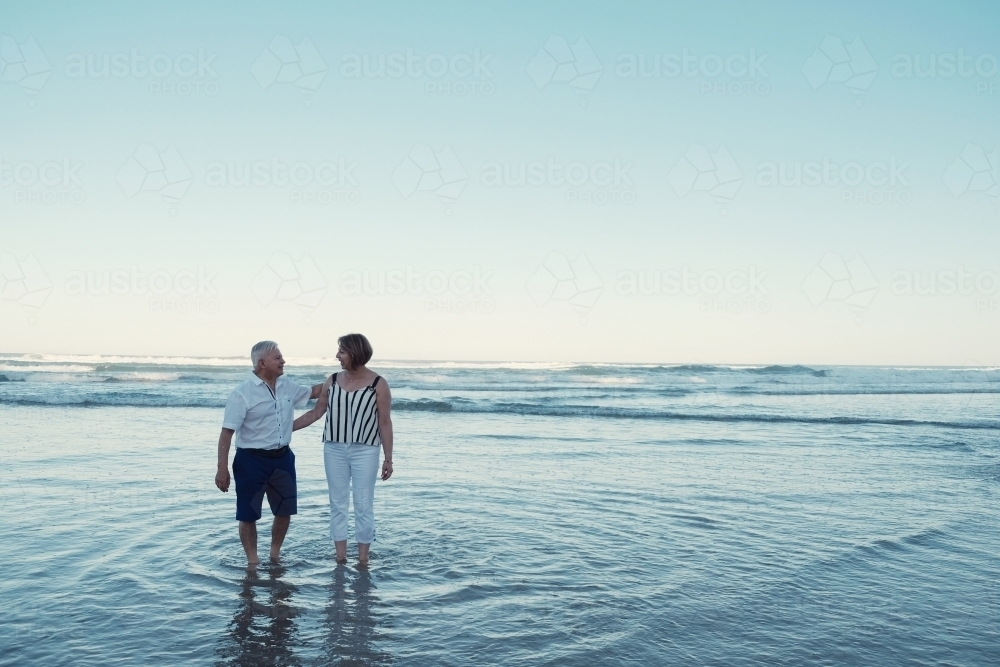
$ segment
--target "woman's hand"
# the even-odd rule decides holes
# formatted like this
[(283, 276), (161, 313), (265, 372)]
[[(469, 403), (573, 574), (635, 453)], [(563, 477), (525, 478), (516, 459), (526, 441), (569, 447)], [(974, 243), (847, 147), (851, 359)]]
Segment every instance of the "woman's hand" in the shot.
[(391, 476), (393, 471), (393, 465), (391, 461), (385, 460), (383, 463), (381, 473), (381, 479), (384, 481), (388, 480)]

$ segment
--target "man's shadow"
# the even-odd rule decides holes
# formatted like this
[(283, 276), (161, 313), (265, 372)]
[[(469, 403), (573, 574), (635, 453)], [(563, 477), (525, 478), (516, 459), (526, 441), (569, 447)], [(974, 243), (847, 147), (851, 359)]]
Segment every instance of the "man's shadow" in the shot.
[(217, 650), (219, 667), (230, 665), (242, 667), (254, 667), (260, 665), (301, 665), (300, 661), (291, 649), (298, 633), (294, 621), (298, 611), (288, 603), (296, 590), (295, 586), (279, 579), (285, 572), (284, 567), (274, 566), (261, 574), (254, 570), (249, 570), (241, 582), (240, 604)]
[(334, 571), (330, 589), (330, 600), (326, 609), (326, 633), (324, 641), (324, 654), (331, 664), (356, 665), (388, 665), (394, 662), (391, 654), (375, 646), (387, 640), (379, 626), (386, 623), (379, 610), (376, 589), (368, 569), (360, 569), (352, 581), (348, 574), (348, 568), (339, 565)]

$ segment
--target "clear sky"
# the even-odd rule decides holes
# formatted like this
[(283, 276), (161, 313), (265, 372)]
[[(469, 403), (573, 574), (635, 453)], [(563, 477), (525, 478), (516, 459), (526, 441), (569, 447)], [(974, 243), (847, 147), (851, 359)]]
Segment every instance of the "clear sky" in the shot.
[(194, 3), (4, 3), (0, 96), (0, 352), (243, 355), (257, 339), (276, 339), (287, 356), (333, 356), (339, 334), (359, 330), (388, 359), (770, 363), (999, 364), (1000, 317), (998, 192), (1000, 131), (999, 6), (994, 2), (682, 3)]

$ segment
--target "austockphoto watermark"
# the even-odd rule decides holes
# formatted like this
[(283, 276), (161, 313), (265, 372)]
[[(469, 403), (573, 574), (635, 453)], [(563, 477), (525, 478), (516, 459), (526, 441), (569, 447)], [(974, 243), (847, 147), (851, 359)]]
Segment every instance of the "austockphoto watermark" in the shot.
[(175, 53), (160, 52), (148, 54), (133, 46), (129, 51), (121, 51), (109, 53), (73, 53), (67, 56), (63, 71), (66, 78), (85, 79), (124, 79), (129, 78), (148, 81), (148, 90), (151, 95), (178, 97), (203, 96), (217, 96), (219, 91), (218, 75), (213, 66), (218, 54), (203, 48), (194, 51)]
[(615, 281), (615, 292), (620, 296), (668, 297), (683, 296), (697, 300), (700, 311), (734, 314), (765, 313), (770, 309), (769, 291), (764, 283), (770, 273), (752, 265), (746, 268), (723, 271), (712, 269), (697, 271), (685, 265), (678, 269), (624, 270), (617, 273)]
[[(33, 599), (15, 602), (6, 609), (5, 618), (11, 639), (17, 642), (31, 642), (49, 638), (57, 635), (57, 630), (49, 623), (44, 621), (45, 613), (51, 610), (51, 607)], [(68, 630), (71, 636), (77, 635), (75, 627)], [(60, 629), (58, 633), (61, 638), (63, 633)]]
[[(135, 487), (123, 485), (113, 486), (102, 485), (92, 485), (76, 488), (68, 492), (61, 492), (59, 500), (76, 508), (99, 511), (109, 506), (128, 507), (139, 507), (148, 503), (150, 491), (149, 487)], [(172, 486), (171, 490), (179, 496), (188, 494), (192, 497), (196, 496), (200, 490), (195, 487), (187, 486)]]
[(489, 161), (482, 164), (479, 176), (480, 185), (487, 188), (512, 187), (528, 187), (560, 189), (565, 191), (566, 202), (572, 204), (632, 204), (636, 198), (633, 181), (629, 173), (633, 166), (633, 162), (628, 162), (617, 156), (610, 160), (601, 160), (592, 162), (578, 161), (565, 162), (550, 156), (546, 158), (528, 161)]
[(893, 272), (890, 283), (890, 293), (897, 297), (948, 297), (957, 296), (970, 298), (976, 311), (982, 313), (1000, 313), (997, 293), (1000, 286), (997, 273), (989, 270), (969, 271), (962, 264), (954, 269), (932, 270), (898, 270)]
[(12, 193), (13, 203), (32, 205), (79, 204), (85, 202), (84, 185), (81, 175), (83, 163), (67, 157), (34, 161), (0, 156), (0, 188), (11, 189)]
[(214, 314), (220, 311), (219, 293), (214, 283), (218, 273), (200, 265), (197, 269), (143, 271), (134, 265), (129, 268), (93, 270), (71, 270), (64, 276), (63, 293), (71, 297), (137, 297), (146, 299), (150, 312), (172, 314)]
[(798, 161), (763, 161), (756, 166), (755, 182), (760, 187), (816, 187), (839, 188), (841, 202), (848, 204), (906, 204), (911, 200), (910, 185), (906, 173), (910, 163), (892, 156), (888, 160), (864, 162), (857, 161), (835, 162), (828, 155), (816, 160)]
[(623, 53), (618, 56), (615, 66), (616, 77), (627, 79), (680, 80), (695, 80), (699, 94), (732, 97), (763, 97), (770, 93), (769, 74), (766, 68), (767, 54), (751, 48), (744, 52), (716, 53), (699, 53), (686, 48), (678, 52), (656, 53)]
[(339, 157), (314, 162), (302, 161), (288, 161), (274, 157), (249, 161), (212, 161), (207, 164), (204, 181), (207, 186), (218, 188), (272, 188), (287, 189), (291, 204), (356, 204), (361, 200), (356, 176), (357, 162)]
[(998, 94), (1000, 87), (996, 79), (998, 72), (998, 57), (992, 53), (982, 53), (966, 54), (965, 50), (960, 48), (955, 52), (933, 53), (898, 53), (893, 56), (890, 71), (892, 76), (898, 79), (962, 79), (974, 82), (976, 96), (990, 96)]
[(492, 54), (477, 48), (467, 52), (422, 54), (409, 47), (404, 52), (350, 53), (342, 55), (338, 72), (343, 78), (356, 79), (412, 79), (424, 80), (424, 91), (426, 95), (466, 97), (473, 96), (491, 96), (495, 93), (494, 75), (491, 69)]
[(404, 268), (382, 270), (344, 271), (339, 279), (339, 292), (346, 296), (389, 297), (414, 297), (423, 299), (426, 311), (431, 312), (460, 314), (469, 313), (489, 313), (495, 310), (494, 290), (491, 284), (493, 272), (476, 265), (467, 269), (420, 271), (409, 265)]
[(896, 78), (939, 79), (976, 79), (977, 94), (984, 88), (983, 84), (996, 77), (998, 72), (998, 57), (991, 53), (966, 54), (964, 49), (960, 48), (955, 52), (931, 53), (898, 53), (893, 56), (890, 71), (892, 76)]

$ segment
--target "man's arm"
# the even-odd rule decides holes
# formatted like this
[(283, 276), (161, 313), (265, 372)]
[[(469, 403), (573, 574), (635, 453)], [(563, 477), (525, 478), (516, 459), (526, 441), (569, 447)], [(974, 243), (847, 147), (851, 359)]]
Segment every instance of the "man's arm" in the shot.
[(227, 400), (218, 446), (218, 458), (216, 480), (216, 485), (222, 492), (227, 492), (230, 484), (230, 477), (228, 467), (228, 457), (233, 435), (237, 429), (240, 429), (244, 421), (249, 407), (245, 398), (240, 391), (237, 389), (231, 392)]
[(325, 386), (325, 383), (326, 382), (314, 385), (311, 388), (310, 400), (317, 399), (321, 395), (322, 391)]
[(324, 384), (319, 385), (321, 389), (318, 400), (313, 408), (296, 418), (293, 423), (293, 432), (308, 426), (321, 418), (327, 410), (329, 397), (329, 393), (332, 382), (329, 378)]
[(215, 480), (216, 485), (222, 492), (228, 492), (230, 484), (230, 476), (228, 468), (228, 460), (234, 429), (222, 428), (221, 431), (218, 444), (218, 457), (217, 472)]

